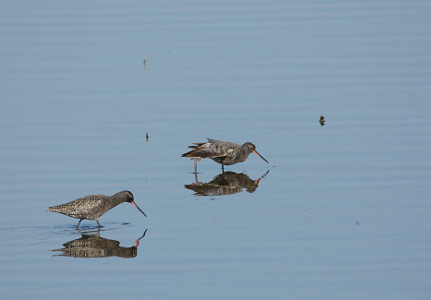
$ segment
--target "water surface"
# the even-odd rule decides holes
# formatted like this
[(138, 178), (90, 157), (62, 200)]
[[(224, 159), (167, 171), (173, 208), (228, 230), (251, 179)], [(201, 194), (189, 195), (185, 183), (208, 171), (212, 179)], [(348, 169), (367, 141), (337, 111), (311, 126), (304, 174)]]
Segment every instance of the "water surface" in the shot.
[[(104, 1), (63, 3), (51, 1), (2, 2), (0, 12), (0, 217), (0, 291), (6, 299), (41, 298), (49, 299), (86, 297), (172, 299), (428, 299), (431, 292), (431, 245), (430, 241), (431, 145), (430, 101), (431, 89), (431, 5), (425, 1), (344, 2), (244, 1), (166, 1), (150, 3)], [(198, 164), (198, 182), (209, 196), (186, 187), (196, 183), (192, 161), (180, 157), (191, 143), (205, 141), (206, 137), (242, 143), (251, 140), (270, 165), (253, 155), (244, 163), (226, 167), (229, 177), (220, 178), (221, 166), (207, 159)], [(81, 232), (74, 229), (78, 220), (47, 212), (47, 208), (88, 194), (101, 193), (111, 195), (122, 190), (132, 190), (137, 204), (149, 215), (147, 219), (129, 204), (122, 204), (99, 219), (103, 226), (97, 240), (95, 222), (83, 220)], [(136, 256), (128, 258), (115, 255), (93, 258), (58, 256), (56, 250), (81, 243), (87, 234), (95, 243), (136, 249)], [(327, 119), (324, 127), (319, 124), (321, 114)], [(252, 184), (265, 174), (255, 189)], [(145, 237), (135, 243), (147, 229)]]

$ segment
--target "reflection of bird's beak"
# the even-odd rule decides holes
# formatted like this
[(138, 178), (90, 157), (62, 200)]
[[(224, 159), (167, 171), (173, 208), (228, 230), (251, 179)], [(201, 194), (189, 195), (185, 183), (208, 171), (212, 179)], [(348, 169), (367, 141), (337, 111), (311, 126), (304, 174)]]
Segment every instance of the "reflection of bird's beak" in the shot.
[(139, 245), (139, 241), (144, 237), (145, 237), (146, 233), (148, 229), (146, 229), (141, 237), (136, 240), (135, 243), (135, 245), (136, 249)]
[(254, 153), (264, 160), (265, 162), (269, 163), (266, 159), (255, 150), (255, 151), (252, 152)]
[(132, 204), (145, 216), (147, 215), (138, 207), (134, 201), (131, 201), (131, 205)]

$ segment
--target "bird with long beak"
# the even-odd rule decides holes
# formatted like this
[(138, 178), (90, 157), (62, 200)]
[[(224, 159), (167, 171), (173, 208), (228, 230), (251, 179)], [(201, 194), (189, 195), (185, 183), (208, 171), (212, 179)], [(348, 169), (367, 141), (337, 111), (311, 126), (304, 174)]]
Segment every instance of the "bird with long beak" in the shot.
[(134, 201), (134, 195), (129, 191), (122, 191), (111, 196), (101, 195), (91, 195), (85, 196), (61, 205), (49, 207), (49, 211), (61, 213), (74, 218), (80, 219), (75, 228), (79, 228), (81, 221), (85, 219), (90, 220), (95, 220), (100, 228), (100, 224), (98, 218), (103, 215), (107, 211), (124, 202), (128, 202), (135, 206), (145, 217), (146, 215), (137, 205)]
[(182, 157), (187, 157), (194, 161), (195, 173), (196, 175), (197, 171), (197, 162), (205, 158), (209, 158), (222, 165), (222, 170), (224, 173), (224, 165), (231, 165), (236, 163), (243, 162), (247, 159), (249, 154), (253, 153), (262, 158), (265, 162), (269, 163), (265, 158), (256, 151), (255, 145), (250, 142), (247, 142), (241, 145), (235, 143), (218, 140), (210, 139), (208, 137), (208, 142), (200, 143), (193, 143), (193, 145), (188, 147), (194, 149), (186, 153), (182, 154)]

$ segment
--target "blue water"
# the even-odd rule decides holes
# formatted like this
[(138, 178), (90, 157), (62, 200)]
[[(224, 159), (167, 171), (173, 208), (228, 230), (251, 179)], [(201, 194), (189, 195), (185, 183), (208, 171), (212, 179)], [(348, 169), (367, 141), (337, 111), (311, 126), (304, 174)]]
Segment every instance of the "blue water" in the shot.
[[(431, 294), (430, 196), (431, 192), (431, 4), (425, 1), (311, 1), (160, 1), (156, 3), (131, 1), (74, 1), (66, 4), (55, 1), (5, 1), (0, 4), (0, 252), (0, 293), (6, 299), (42, 298), (49, 299), (95, 298), (206, 299), (428, 299)], [(200, 196), (184, 185), (196, 184), (192, 161), (181, 157), (191, 143), (205, 141), (206, 137), (242, 143), (251, 140), (270, 165), (252, 154), (245, 163), (226, 167), (226, 171), (247, 175), (251, 182), (266, 174), (251, 193), (244, 187), (225, 195)], [(81, 232), (75, 229), (77, 220), (47, 211), (48, 207), (94, 193), (110, 194), (129, 189), (148, 217), (142, 216), (132, 205), (122, 204), (100, 218), (101, 232), (93, 221), (82, 221)], [(90, 258), (63, 256), (59, 250), (88, 238), (115, 248), (97, 248), (106, 257)], [(221, 173), (221, 166), (206, 159), (198, 164), (199, 183), (209, 183)], [(327, 119), (324, 127), (318, 123), (321, 114)], [(78, 253), (96, 253), (88, 247)]]

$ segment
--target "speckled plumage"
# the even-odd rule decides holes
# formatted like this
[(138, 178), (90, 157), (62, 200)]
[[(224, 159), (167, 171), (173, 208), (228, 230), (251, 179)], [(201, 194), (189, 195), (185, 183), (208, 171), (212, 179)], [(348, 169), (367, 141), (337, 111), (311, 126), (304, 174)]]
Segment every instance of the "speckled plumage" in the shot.
[(74, 218), (80, 219), (77, 225), (78, 228), (80, 223), (83, 219), (94, 220), (100, 225), (98, 218), (104, 214), (104, 213), (123, 202), (129, 202), (135, 206), (139, 211), (145, 215), (145, 213), (135, 204), (133, 194), (129, 191), (122, 191), (112, 196), (102, 195), (90, 195), (82, 197), (67, 203), (63, 204), (57, 206), (49, 207), (49, 211), (61, 213)]
[(268, 161), (264, 158), (257, 152), (254, 144), (247, 142), (242, 145), (237, 144), (232, 142), (228, 142), (219, 140), (209, 139), (208, 137), (208, 142), (200, 143), (193, 143), (194, 145), (188, 147), (194, 149), (186, 153), (182, 154), (182, 157), (187, 157), (195, 161), (195, 174), (197, 171), (197, 162), (205, 158), (209, 158), (213, 160), (222, 165), (222, 170), (224, 170), (224, 165), (231, 165), (239, 162), (243, 162), (247, 159), (249, 154), (253, 152), (264, 160), (268, 163)]

